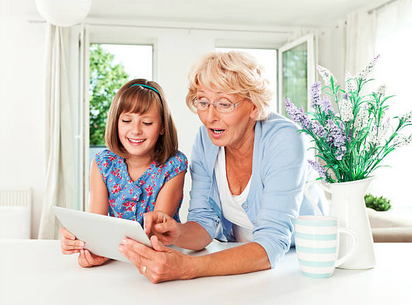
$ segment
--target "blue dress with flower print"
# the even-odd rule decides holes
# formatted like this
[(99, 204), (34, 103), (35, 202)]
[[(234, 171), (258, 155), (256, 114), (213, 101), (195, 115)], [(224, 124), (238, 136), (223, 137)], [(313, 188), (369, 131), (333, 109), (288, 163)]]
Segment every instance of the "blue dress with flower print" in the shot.
[[(108, 212), (109, 216), (138, 221), (143, 226), (143, 214), (147, 212), (153, 211), (159, 191), (165, 183), (177, 175), (187, 170), (187, 158), (182, 152), (178, 151), (176, 155), (168, 159), (164, 164), (157, 166), (153, 161), (147, 170), (136, 181), (132, 181), (129, 175), (125, 159), (106, 149), (96, 155), (95, 160), (104, 181), (108, 189), (109, 201), (109, 207)], [(175, 221), (179, 221), (179, 210), (182, 202), (183, 196), (182, 197), (174, 217)]]

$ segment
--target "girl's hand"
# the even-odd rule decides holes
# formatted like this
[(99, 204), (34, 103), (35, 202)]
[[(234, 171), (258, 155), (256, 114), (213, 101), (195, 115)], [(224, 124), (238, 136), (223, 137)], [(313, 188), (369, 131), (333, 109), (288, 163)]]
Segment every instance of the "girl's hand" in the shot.
[(119, 251), (135, 265), (141, 274), (148, 278), (153, 283), (158, 283), (171, 280), (182, 279), (190, 279), (195, 277), (194, 272), (192, 275), (193, 265), (193, 258), (187, 255), (185, 255), (176, 250), (165, 247), (157, 238), (156, 236), (152, 236), (150, 240), (153, 248), (152, 249), (140, 243), (128, 238), (123, 239), (121, 244), (119, 247)]
[(144, 214), (144, 229), (149, 238), (154, 235), (164, 244), (167, 245), (175, 244), (179, 238), (181, 234), (181, 224), (177, 223), (174, 219), (165, 213), (161, 211), (153, 211)]
[(98, 266), (103, 264), (110, 259), (108, 258), (96, 255), (87, 250), (80, 250), (80, 253), (78, 258), (78, 262), (81, 267), (86, 268), (94, 266)]
[(84, 242), (80, 241), (65, 228), (64, 227), (60, 230), (61, 238), (61, 252), (66, 255), (68, 255), (81, 252), (79, 251), (83, 249), (84, 249)]

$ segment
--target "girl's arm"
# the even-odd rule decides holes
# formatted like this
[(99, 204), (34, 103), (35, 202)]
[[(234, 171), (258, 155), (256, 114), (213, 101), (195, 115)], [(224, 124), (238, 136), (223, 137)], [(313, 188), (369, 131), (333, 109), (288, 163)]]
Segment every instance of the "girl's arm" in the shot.
[(158, 194), (154, 210), (157, 211), (162, 211), (171, 217), (173, 217), (180, 203), (183, 193), (183, 188), (185, 175), (186, 171), (184, 171), (174, 177), (165, 183), (162, 188)]
[(107, 215), (108, 213), (108, 192), (107, 187), (103, 179), (96, 163), (95, 158), (91, 161), (90, 178), (90, 197), (89, 212), (98, 214)]
[[(84, 242), (80, 241), (66, 229), (62, 228), (60, 231), (61, 235), (61, 249), (64, 254), (68, 254), (79, 253), (78, 262), (81, 267), (89, 267), (103, 264), (109, 259), (90, 253), (88, 250), (84, 249)], [(90, 173), (90, 201), (89, 212), (98, 214), (107, 215), (108, 211), (108, 192), (95, 161), (93, 158)]]

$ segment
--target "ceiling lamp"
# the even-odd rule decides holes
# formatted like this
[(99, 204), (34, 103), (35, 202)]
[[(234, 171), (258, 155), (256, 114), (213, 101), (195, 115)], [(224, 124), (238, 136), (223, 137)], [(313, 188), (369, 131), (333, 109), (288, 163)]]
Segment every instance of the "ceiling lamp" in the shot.
[(70, 27), (83, 21), (88, 14), (91, 8), (92, 0), (36, 0), (37, 9), (42, 17), (47, 21), (52, 24), (56, 26), (66, 27)]

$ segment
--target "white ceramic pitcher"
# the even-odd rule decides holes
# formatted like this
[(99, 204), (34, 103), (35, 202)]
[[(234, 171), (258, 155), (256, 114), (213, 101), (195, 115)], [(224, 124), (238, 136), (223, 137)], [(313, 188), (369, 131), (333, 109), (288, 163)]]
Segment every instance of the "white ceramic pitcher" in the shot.
[[(376, 263), (373, 244), (373, 239), (369, 221), (364, 200), (364, 195), (373, 177), (364, 179), (355, 181), (338, 183), (323, 183), (317, 180), (308, 182), (305, 188), (305, 194), (309, 201), (313, 204), (318, 215), (322, 215), (320, 210), (308, 192), (308, 188), (313, 184), (319, 185), (322, 189), (331, 194), (331, 204), (330, 215), (339, 219), (339, 227), (351, 229), (357, 235), (358, 241), (358, 247), (350, 258), (338, 268), (349, 269), (366, 269), (373, 268)], [(344, 237), (340, 239), (339, 248), (339, 256), (345, 255), (351, 248), (351, 239)]]

